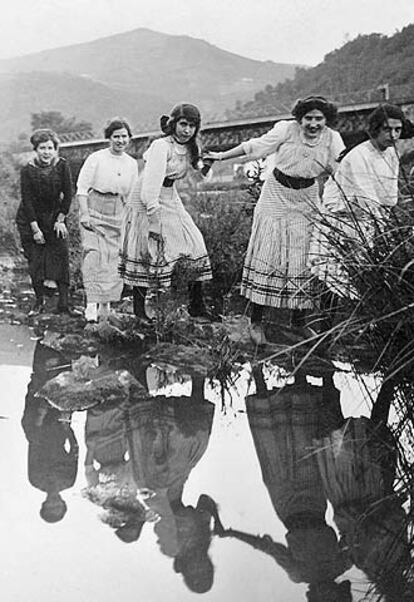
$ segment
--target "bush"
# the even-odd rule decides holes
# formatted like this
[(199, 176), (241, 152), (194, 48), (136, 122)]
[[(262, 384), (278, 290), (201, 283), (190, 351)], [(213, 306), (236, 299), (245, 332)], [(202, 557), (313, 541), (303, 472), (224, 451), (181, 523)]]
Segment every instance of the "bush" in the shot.
[(17, 254), (20, 247), (20, 242), (15, 222), (15, 218), (19, 202), (19, 167), (11, 154), (7, 153), (1, 153), (0, 158), (0, 251), (13, 254)]
[(211, 288), (212, 297), (216, 300), (232, 293), (240, 282), (242, 268), (251, 230), (253, 201), (251, 197), (247, 191), (230, 190), (225, 192), (208, 191), (200, 193), (195, 192), (188, 201), (187, 206), (195, 222), (202, 232), (211, 261), (213, 274), (213, 282)]

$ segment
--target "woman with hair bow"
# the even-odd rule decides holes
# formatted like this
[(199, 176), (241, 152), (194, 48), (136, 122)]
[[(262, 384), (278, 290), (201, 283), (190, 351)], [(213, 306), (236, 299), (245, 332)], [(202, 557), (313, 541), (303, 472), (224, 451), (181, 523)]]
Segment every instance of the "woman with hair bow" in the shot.
[(241, 294), (251, 301), (251, 338), (257, 344), (266, 344), (266, 338), (262, 325), (263, 307), (285, 308), (290, 310), (292, 325), (304, 325), (305, 311), (315, 306), (311, 288), (311, 275), (308, 265), (308, 256), (315, 210), (318, 205), (318, 187), (317, 178), (332, 173), (335, 169), (336, 160), (344, 147), (340, 134), (330, 127), (336, 122), (337, 108), (322, 96), (311, 96), (296, 103), (292, 111), (295, 120), (284, 120), (277, 122), (271, 130), (259, 138), (252, 139), (224, 152), (210, 152), (206, 158), (218, 161), (239, 157), (255, 160), (273, 155), (275, 167), (264, 183), (255, 211), (251, 235), (244, 265), (241, 288)]
[(200, 112), (195, 105), (183, 103), (174, 107), (169, 116), (161, 116), (161, 128), (165, 135), (154, 141), (144, 155), (145, 167), (136, 191), (128, 205), (124, 222), (119, 271), (125, 283), (133, 288), (134, 314), (143, 322), (147, 321), (144, 304), (147, 290), (153, 284), (161, 288), (169, 288), (174, 268), (179, 259), (184, 258), (189, 261), (196, 278), (189, 285), (190, 302), (188, 308), (190, 315), (194, 317), (202, 317), (207, 315), (202, 293), (202, 282), (212, 279), (210, 262), (202, 235), (184, 206), (176, 188), (176, 181), (185, 177), (190, 168), (197, 170), (203, 169), (197, 137), (201, 122)]

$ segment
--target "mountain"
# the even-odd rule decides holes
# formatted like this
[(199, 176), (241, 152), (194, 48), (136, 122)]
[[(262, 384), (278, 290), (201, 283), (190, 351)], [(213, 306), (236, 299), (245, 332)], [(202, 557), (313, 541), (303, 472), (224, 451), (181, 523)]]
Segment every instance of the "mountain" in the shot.
[(391, 98), (414, 97), (414, 23), (391, 36), (375, 33), (359, 36), (325, 56), (323, 62), (312, 68), (297, 68), (295, 77), (282, 83), (267, 86), (262, 90), (256, 93), (253, 99), (247, 102), (239, 101), (234, 108), (226, 111), (227, 118), (235, 118), (283, 113), (289, 111), (294, 101), (312, 94), (322, 94), (341, 104), (346, 104), (380, 100), (381, 96), (378, 88), (387, 85)]
[(204, 41), (186, 36), (167, 35), (142, 28), (86, 43), (44, 51), (29, 55), (0, 61), (0, 108), (7, 114), (5, 134), (14, 133), (27, 129), (31, 113), (43, 110), (57, 110), (80, 119), (90, 120), (98, 132), (106, 118), (121, 113), (129, 117), (135, 130), (141, 127), (156, 127), (159, 113), (168, 111), (175, 103), (184, 100), (198, 104), (205, 115), (212, 118), (239, 99), (247, 99), (256, 91), (268, 84), (276, 84), (294, 75), (296, 65), (253, 60), (222, 50)]

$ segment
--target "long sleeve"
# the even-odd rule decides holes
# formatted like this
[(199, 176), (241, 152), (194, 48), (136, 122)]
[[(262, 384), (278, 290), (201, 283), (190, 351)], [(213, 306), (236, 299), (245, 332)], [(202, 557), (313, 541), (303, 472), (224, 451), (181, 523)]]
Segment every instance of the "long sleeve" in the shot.
[(346, 209), (348, 203), (353, 203), (355, 210), (358, 206), (366, 213), (381, 205), (392, 206), (397, 202), (398, 188), (398, 158), (395, 153), (379, 152), (372, 147), (369, 141), (356, 147), (344, 157), (335, 176), (327, 182), (323, 196), (324, 206), (334, 212)]
[(278, 121), (270, 131), (258, 138), (254, 138), (242, 143), (243, 150), (249, 159), (251, 160), (263, 158), (276, 151), (285, 140), (291, 122), (285, 121)]
[(97, 153), (93, 153), (86, 159), (80, 171), (77, 182), (77, 194), (86, 196), (93, 184), (98, 164), (98, 157)]
[(168, 145), (164, 139), (155, 140), (147, 152), (142, 184), (141, 195), (142, 200), (147, 209), (147, 212), (150, 224), (150, 229), (153, 229), (152, 226), (159, 228), (160, 212), (159, 198), (162, 185), (166, 174), (168, 155)]
[(125, 199), (125, 203), (128, 203), (132, 198), (134, 194), (136, 194), (138, 186), (138, 165), (137, 161), (134, 160), (135, 166), (135, 170), (132, 176), (129, 191)]
[(22, 168), (20, 181), (21, 187), (21, 195), (22, 203), (26, 217), (30, 223), (37, 220), (33, 202), (33, 197), (32, 184), (27, 166)]
[(62, 181), (63, 189), (63, 197), (61, 206), (60, 210), (63, 214), (67, 215), (69, 211), (73, 195), (73, 187), (72, 176), (69, 164), (65, 161), (63, 161)]

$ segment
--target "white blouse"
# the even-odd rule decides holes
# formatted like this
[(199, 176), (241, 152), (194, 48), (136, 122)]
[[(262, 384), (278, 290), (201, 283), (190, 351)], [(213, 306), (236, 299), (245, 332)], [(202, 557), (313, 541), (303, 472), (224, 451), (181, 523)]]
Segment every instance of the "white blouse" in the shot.
[(131, 156), (126, 153), (119, 155), (115, 155), (108, 149), (104, 149), (92, 153), (85, 161), (80, 171), (77, 182), (77, 195), (87, 195), (90, 189), (94, 189), (102, 193), (120, 194), (126, 201), (135, 187), (138, 177), (138, 164)]
[(307, 140), (303, 134), (302, 129), (297, 121), (278, 121), (271, 130), (262, 136), (242, 143), (243, 149), (249, 160), (264, 158), (274, 153), (274, 164), (282, 172), (289, 176), (295, 177), (310, 178), (318, 177), (327, 171), (331, 172), (335, 170), (337, 166), (336, 161), (339, 155), (345, 147), (340, 134), (336, 131), (326, 127), (322, 131), (321, 135), (316, 142)]
[(178, 144), (170, 137), (160, 138), (155, 140), (143, 156), (145, 163), (144, 171), (141, 184), (141, 198), (147, 209), (148, 216), (159, 208), (159, 200), (164, 178), (168, 177), (174, 180), (181, 179), (185, 176), (190, 166), (190, 157), (189, 152), (186, 146)]
[(323, 195), (323, 206), (334, 212), (344, 210), (347, 205), (345, 201), (354, 201), (362, 208), (366, 210), (381, 206), (394, 206), (398, 199), (398, 181), (399, 161), (398, 156), (394, 147), (390, 147), (382, 151), (378, 150), (369, 140), (358, 145), (347, 154), (341, 162), (334, 178), (330, 178), (326, 184)]

